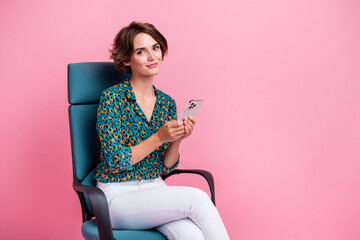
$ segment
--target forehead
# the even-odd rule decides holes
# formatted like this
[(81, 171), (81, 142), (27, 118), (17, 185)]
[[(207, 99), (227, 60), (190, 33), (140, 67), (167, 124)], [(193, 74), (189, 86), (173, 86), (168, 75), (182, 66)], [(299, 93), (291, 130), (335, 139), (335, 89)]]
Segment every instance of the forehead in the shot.
[(148, 34), (144, 33), (138, 33), (135, 37), (133, 42), (134, 46), (134, 49), (140, 48), (144, 48), (151, 47), (158, 42), (152, 37)]

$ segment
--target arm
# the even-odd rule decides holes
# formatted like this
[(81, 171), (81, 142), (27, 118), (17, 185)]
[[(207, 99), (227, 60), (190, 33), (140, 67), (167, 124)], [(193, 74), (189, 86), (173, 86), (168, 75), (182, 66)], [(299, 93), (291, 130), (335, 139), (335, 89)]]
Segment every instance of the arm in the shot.
[[(164, 159), (164, 165), (167, 169), (167, 171), (171, 171), (171, 167), (172, 169), (178, 163), (179, 159), (179, 149), (181, 141), (190, 136), (193, 130), (193, 126), (196, 122), (195, 118), (192, 117), (184, 119), (182, 122), (179, 122), (183, 125), (184, 133), (180, 138), (170, 143), (170, 148), (166, 151)], [(169, 110), (171, 111), (171, 115), (172, 119), (177, 119), (177, 111), (176, 104), (174, 100), (172, 100), (169, 105)]]
[(97, 127), (102, 147), (103, 147), (103, 160), (108, 164), (110, 173), (116, 173), (125, 170), (130, 170), (132, 166), (142, 160), (159, 146), (166, 142), (171, 142), (178, 139), (184, 135), (184, 128), (183, 123), (178, 123), (177, 121), (173, 120), (166, 122), (159, 130), (159, 131), (140, 143), (134, 146), (125, 146), (123, 142), (121, 119), (119, 116), (121, 105), (110, 92), (104, 92), (101, 98), (98, 112)]
[(173, 167), (177, 162), (179, 159), (179, 148), (181, 141), (190, 136), (193, 130), (193, 127), (196, 121), (194, 117), (188, 117), (190, 118), (185, 118), (183, 122), (181, 122), (184, 126), (184, 130), (185, 132), (181, 138), (170, 143), (170, 148), (166, 151), (165, 155), (164, 162), (165, 167), (169, 169)]
[(123, 136), (121, 120), (119, 114), (121, 111), (121, 104), (111, 91), (104, 91), (101, 96), (97, 116), (97, 121), (96, 128), (99, 136), (101, 147), (100, 156), (101, 160), (105, 165), (109, 172), (113, 174), (126, 170), (130, 170), (132, 167), (131, 163), (132, 155), (132, 151), (131, 147), (126, 145), (123, 141)]
[(171, 169), (177, 162), (179, 159), (179, 148), (181, 141), (179, 140), (173, 141), (175, 142), (170, 143), (170, 146), (168, 150), (166, 151), (164, 159), (164, 165), (167, 169)]
[[(132, 164), (135, 164), (143, 159), (155, 149), (159, 146), (166, 142), (170, 142), (174, 141), (178, 139), (184, 135), (184, 131), (183, 124), (178, 122), (174, 120), (175, 121), (169, 121), (164, 124), (158, 131), (148, 138), (140, 143), (132, 147)], [(172, 148), (170, 147), (167, 153)], [(178, 153), (178, 146), (177, 151)]]
[(175, 100), (171, 99), (167, 107), (170, 112), (170, 116), (168, 121), (155, 133), (147, 139), (136, 146), (132, 147), (133, 153), (133, 164), (134, 164), (140, 161), (153, 151), (156, 148), (166, 142), (170, 143), (169, 144), (169, 148), (165, 152), (164, 160), (165, 172), (170, 171), (170, 167), (171, 168), (176, 165), (179, 159), (179, 146), (181, 141), (179, 139), (184, 137), (186, 133), (184, 122), (176, 122), (177, 117), (176, 106)]

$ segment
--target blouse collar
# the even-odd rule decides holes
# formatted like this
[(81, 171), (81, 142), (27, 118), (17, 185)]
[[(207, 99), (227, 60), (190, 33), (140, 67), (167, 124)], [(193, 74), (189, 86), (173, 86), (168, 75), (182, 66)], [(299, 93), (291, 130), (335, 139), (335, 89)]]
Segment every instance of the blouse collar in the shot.
[[(129, 81), (130, 80), (125, 80), (127, 81), (124, 81), (122, 85), (123, 85), (125, 91), (125, 95), (128, 96), (126, 97), (134, 101), (136, 101), (136, 99), (134, 91)], [(160, 91), (153, 85), (154, 90), (156, 97), (160, 96)]]

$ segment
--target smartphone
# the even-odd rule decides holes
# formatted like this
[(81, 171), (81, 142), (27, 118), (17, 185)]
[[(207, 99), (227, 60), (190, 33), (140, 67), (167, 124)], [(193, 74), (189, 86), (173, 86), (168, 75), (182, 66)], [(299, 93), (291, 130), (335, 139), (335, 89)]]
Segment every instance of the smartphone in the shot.
[(178, 120), (178, 121), (182, 121), (187, 117), (191, 117), (189, 116), (195, 117), (196, 114), (200, 108), (203, 103), (204, 100), (190, 100), (187, 106), (181, 116)]

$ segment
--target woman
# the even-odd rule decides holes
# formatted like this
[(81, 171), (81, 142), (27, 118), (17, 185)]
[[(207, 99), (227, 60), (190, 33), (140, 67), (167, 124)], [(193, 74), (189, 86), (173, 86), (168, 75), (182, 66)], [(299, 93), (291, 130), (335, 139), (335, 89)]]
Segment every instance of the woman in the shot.
[(133, 22), (128, 26), (123, 28), (115, 37), (111, 57), (114, 61), (117, 69), (131, 74), (131, 79), (105, 90), (102, 94), (98, 111), (97, 129), (101, 143), (100, 160), (96, 175), (97, 185), (105, 194), (108, 202), (112, 226), (116, 229), (148, 229), (155, 228), (170, 239), (213, 239), (220, 240), (229, 238), (218, 212), (205, 192), (195, 188), (175, 186), (167, 186), (159, 176), (167, 174), (177, 167), (179, 162), (179, 146), (182, 140), (190, 136), (192, 132), (196, 121), (193, 117), (187, 118), (181, 122), (176, 121), (176, 104), (172, 98), (153, 86), (154, 76), (159, 73), (163, 58), (167, 51), (167, 41), (163, 36), (152, 24)]

